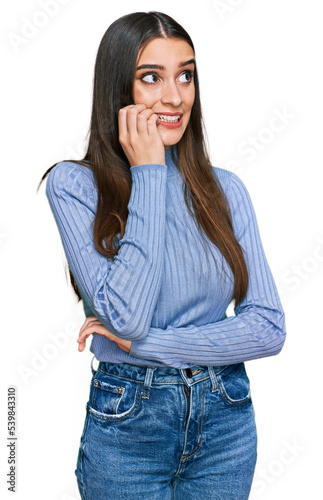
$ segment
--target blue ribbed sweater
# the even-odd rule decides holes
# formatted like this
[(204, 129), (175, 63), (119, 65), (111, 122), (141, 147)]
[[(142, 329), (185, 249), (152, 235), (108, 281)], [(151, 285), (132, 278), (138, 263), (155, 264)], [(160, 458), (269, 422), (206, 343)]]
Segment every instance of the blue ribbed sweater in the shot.
[(233, 276), (229, 266), (217, 248), (206, 236), (202, 238), (185, 204), (183, 190), (184, 182), (179, 170), (172, 160), (171, 151), (166, 150), (166, 164), (145, 164), (131, 167), (132, 188), (128, 206), (129, 213), (124, 236), (121, 240), (118, 255), (111, 260), (98, 253), (93, 241), (93, 224), (97, 203), (97, 190), (92, 172), (89, 168), (73, 162), (60, 162), (49, 173), (46, 185), (46, 194), (58, 228), (67, 260), (82, 296), (85, 316), (93, 314), (113, 333), (122, 338), (133, 341), (130, 354), (117, 347), (115, 343), (97, 334), (93, 335), (90, 349), (98, 360), (120, 363), (124, 362), (139, 365), (167, 366), (185, 368), (197, 365), (224, 365), (274, 355), (281, 351), (285, 338), (285, 322), (284, 313), (262, 245), (254, 209), (246, 187), (237, 175), (224, 169), (212, 167), (212, 172), (221, 185), (230, 206), (235, 234), (244, 252), (249, 275), (249, 285), (247, 295), (234, 309), (235, 316), (226, 317), (226, 311), (232, 299), (233, 289)]

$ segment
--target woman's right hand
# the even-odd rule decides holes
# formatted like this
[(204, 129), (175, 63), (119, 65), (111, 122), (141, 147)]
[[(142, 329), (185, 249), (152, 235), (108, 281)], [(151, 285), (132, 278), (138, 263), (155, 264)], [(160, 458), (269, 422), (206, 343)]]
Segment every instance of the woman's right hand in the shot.
[(150, 109), (143, 104), (127, 106), (119, 110), (119, 141), (131, 166), (146, 164), (165, 164), (165, 148), (157, 128), (158, 116)]

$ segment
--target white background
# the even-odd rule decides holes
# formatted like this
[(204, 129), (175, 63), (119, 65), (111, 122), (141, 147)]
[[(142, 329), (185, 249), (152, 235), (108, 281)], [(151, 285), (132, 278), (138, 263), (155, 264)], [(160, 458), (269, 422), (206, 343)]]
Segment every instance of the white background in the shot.
[[(283, 301), (287, 324), (287, 339), (282, 352), (278, 356), (245, 363), (251, 383), (259, 437), (258, 460), (251, 500), (322, 499), (322, 435), (321, 392), (322, 326), (319, 315), (322, 302), (323, 253), (322, 202), (322, 74), (322, 6), (320, 0), (245, 0), (201, 1), (147, 0), (111, 2), (107, 0), (56, 1), (16, 0), (1, 5), (1, 115), (2, 129), (0, 201), (1, 325), (1, 401), (0, 498), (43, 500), (75, 500), (79, 498), (74, 472), (91, 376), (89, 351), (78, 353), (76, 340), (85, 316), (65, 278), (65, 258), (56, 226), (45, 195), (45, 185), (36, 193), (38, 182), (47, 168), (62, 159), (81, 158), (90, 117), (93, 68), (97, 48), (106, 29), (117, 17), (134, 11), (161, 10), (171, 15), (187, 29), (195, 44), (201, 84), (202, 102), (213, 165), (235, 171), (247, 186), (255, 207), (265, 252)], [(18, 402), (17, 491), (15, 495), (7, 491), (8, 458), (6, 413), (7, 388), (16, 385)], [(252, 146), (246, 146), (255, 137), (259, 148)], [(284, 113), (284, 121), (273, 118)], [(51, 16), (44, 6), (50, 4)]]

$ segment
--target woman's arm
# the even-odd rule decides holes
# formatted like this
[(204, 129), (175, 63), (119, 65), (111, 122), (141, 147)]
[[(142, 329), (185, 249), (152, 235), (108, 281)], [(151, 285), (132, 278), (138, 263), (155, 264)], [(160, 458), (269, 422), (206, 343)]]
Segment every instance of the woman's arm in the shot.
[(73, 162), (61, 162), (51, 170), (47, 179), (46, 193), (60, 233), (67, 260), (82, 297), (90, 308), (91, 312), (113, 334), (128, 340), (144, 338), (147, 334), (160, 290), (164, 253), (165, 231), (165, 205), (167, 174), (164, 145), (157, 129), (158, 116), (143, 104), (125, 106), (119, 110), (118, 121), (120, 143), (129, 162), (132, 179), (131, 195), (128, 204), (128, 215), (124, 237), (120, 241), (120, 248), (117, 255), (111, 260), (99, 253), (94, 244), (93, 237), (93, 226), (97, 205), (97, 192), (92, 171)]
[(120, 241), (119, 253), (111, 260), (99, 253), (93, 242), (93, 225), (97, 202), (97, 195), (92, 172), (85, 167), (72, 162), (61, 162), (52, 169), (47, 177), (46, 193), (50, 206), (57, 224), (68, 263), (81, 294), (93, 313), (113, 334), (130, 340), (144, 338), (147, 334), (156, 304), (161, 284), (164, 251), (165, 231), (165, 207), (167, 168), (165, 164), (151, 164), (131, 166), (132, 188), (128, 206), (129, 213), (124, 236)]
[(235, 316), (229, 317), (218, 322), (201, 326), (190, 325), (180, 328), (169, 326), (165, 329), (150, 328), (146, 338), (132, 341), (130, 355), (140, 358), (161, 362), (167, 365), (180, 368), (189, 364), (196, 365), (219, 365), (230, 364), (278, 354), (282, 349), (285, 339), (285, 318), (278, 294), (262, 245), (254, 209), (248, 191), (239, 177), (232, 173), (228, 198), (231, 209), (235, 234), (244, 251), (249, 275), (249, 285), (246, 297), (235, 307)]

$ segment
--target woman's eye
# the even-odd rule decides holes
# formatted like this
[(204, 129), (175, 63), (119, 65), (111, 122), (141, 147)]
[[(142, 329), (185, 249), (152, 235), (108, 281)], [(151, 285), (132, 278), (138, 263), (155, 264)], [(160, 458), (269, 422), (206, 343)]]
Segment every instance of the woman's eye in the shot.
[(146, 82), (147, 83), (157, 83), (158, 81), (158, 76), (156, 74), (152, 73), (150, 74), (146, 74), (141, 77), (142, 81)]
[(179, 79), (181, 82), (188, 83), (192, 80), (193, 72), (188, 70), (181, 74)]

